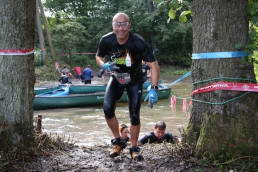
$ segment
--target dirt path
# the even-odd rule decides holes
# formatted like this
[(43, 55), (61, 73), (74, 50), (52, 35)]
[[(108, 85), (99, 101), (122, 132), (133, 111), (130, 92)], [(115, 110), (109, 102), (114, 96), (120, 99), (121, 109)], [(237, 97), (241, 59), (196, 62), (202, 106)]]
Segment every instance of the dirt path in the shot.
[(104, 146), (84, 147), (75, 147), (65, 152), (54, 153), (50, 153), (49, 156), (45, 156), (40, 158), (35, 162), (26, 165), (25, 171), (70, 171), (74, 172), (81, 171), (115, 172), (148, 171), (152, 172), (157, 171), (165, 172), (180, 171), (191, 171), (189, 172), (198, 171), (210, 171), (218, 171), (213, 168), (209, 167), (200, 167), (193, 158), (182, 158), (182, 156), (176, 154), (171, 152), (173, 149), (173, 145), (169, 144), (160, 144), (158, 145), (145, 145), (141, 147), (141, 152), (144, 157), (144, 161), (136, 161), (131, 159), (129, 152), (129, 148), (126, 148), (118, 157), (114, 158), (107, 157), (109, 153), (111, 146), (109, 145)]

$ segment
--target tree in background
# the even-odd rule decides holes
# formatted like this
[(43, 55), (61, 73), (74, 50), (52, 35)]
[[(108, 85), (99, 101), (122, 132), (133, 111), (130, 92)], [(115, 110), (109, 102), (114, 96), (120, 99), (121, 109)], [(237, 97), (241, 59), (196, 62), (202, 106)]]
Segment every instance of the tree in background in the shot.
[[(0, 88), (1, 86), (0, 96), (0, 150), (6, 150), (8, 146), (17, 145), (29, 146), (33, 138), (33, 109), (34, 85), (35, 81), (34, 70), (34, 56), (33, 53), (26, 55), (0, 55)], [(36, 7), (36, 0), (2, 0), (0, 8), (0, 48), (10, 50), (22, 50), (26, 52), (34, 47), (34, 35)]]
[(72, 50), (76, 50), (76, 46), (80, 44), (84, 41), (85, 41), (85, 37), (84, 37), (87, 33), (85, 27), (79, 23), (77, 22), (68, 22), (64, 24), (55, 25), (52, 29), (53, 37), (53, 41), (56, 47), (60, 48), (59, 49), (60, 58), (67, 64), (72, 68)]
[[(209, 158), (219, 158), (223, 160), (246, 155), (252, 155), (256, 156), (258, 152), (258, 134), (257, 116), (258, 108), (258, 94), (251, 92), (249, 93), (237, 91), (226, 91), (219, 90), (211, 92), (198, 94), (193, 94), (193, 107), (191, 117), (187, 129), (187, 136), (190, 142), (196, 142), (195, 152), (197, 156)], [(216, 0), (199, 0), (193, 2), (193, 53), (223, 52), (236, 51), (236, 45), (240, 44), (244, 46), (248, 44), (248, 2), (245, 0), (230, 0), (226, 1)], [(248, 82), (255, 81), (254, 68), (252, 62), (250, 62), (246, 56), (241, 58), (229, 58), (211, 59), (193, 60), (192, 65), (192, 76), (194, 84), (193, 90), (214, 82), (220, 81), (237, 82)], [(225, 79), (213, 80), (209, 79), (224, 77), (234, 78), (234, 80), (226, 80)], [(199, 82), (205, 80), (211, 80), (206, 82)]]
[[(184, 67), (189, 67), (191, 63), (192, 43), (192, 36), (184, 25), (178, 21), (172, 21), (169, 23), (166, 22), (168, 17), (167, 12), (170, 8), (166, 5), (158, 6), (158, 3), (153, 3), (153, 12), (149, 13), (148, 5), (151, 0), (127, 0), (87, 1), (63, 0), (45, 0), (44, 6), (55, 15), (55, 19), (50, 20), (55, 20), (50, 27), (56, 24), (59, 24), (63, 22), (73, 21), (78, 22), (85, 26), (88, 34), (85, 37), (85, 41), (81, 44), (76, 46), (76, 50), (79, 52), (96, 52), (98, 42), (102, 35), (108, 32), (112, 31), (111, 21), (114, 14), (121, 11), (127, 13), (130, 17), (131, 22), (133, 23), (131, 31), (140, 34), (148, 43), (153, 50), (156, 47), (152, 46), (152, 42), (156, 42), (156, 45), (159, 50), (156, 57), (158, 58), (160, 64), (178, 65)], [(84, 58), (85, 62), (89, 60), (87, 56), (73, 56), (73, 63), (77, 63)], [(94, 60), (94, 57), (90, 58)]]

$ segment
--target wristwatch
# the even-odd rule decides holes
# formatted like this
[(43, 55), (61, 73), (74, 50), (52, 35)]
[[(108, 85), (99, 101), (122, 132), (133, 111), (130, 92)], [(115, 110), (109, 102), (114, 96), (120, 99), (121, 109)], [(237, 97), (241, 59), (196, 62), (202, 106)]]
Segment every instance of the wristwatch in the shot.
[(153, 85), (155, 86), (151, 86), (151, 89), (153, 89), (157, 91), (158, 91), (159, 88), (158, 85)]

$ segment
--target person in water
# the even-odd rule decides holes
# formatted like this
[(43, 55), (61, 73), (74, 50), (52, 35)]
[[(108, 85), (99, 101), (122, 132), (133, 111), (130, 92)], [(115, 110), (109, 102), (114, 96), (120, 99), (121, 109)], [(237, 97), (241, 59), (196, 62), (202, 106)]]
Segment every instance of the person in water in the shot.
[(179, 142), (177, 136), (172, 136), (172, 134), (165, 131), (166, 130), (166, 126), (165, 122), (161, 121), (159, 121), (155, 124), (154, 129), (155, 130), (148, 133), (146, 133), (143, 137), (138, 140), (140, 141), (138, 141), (140, 145), (148, 143), (163, 143), (165, 141), (169, 143), (172, 143)]
[[(151, 104), (156, 103), (158, 100), (157, 89), (158, 91), (159, 71), (159, 66), (149, 47), (142, 37), (135, 33), (129, 32), (131, 25), (131, 23), (128, 15), (124, 13), (117, 13), (113, 18), (112, 23), (113, 31), (103, 36), (100, 40), (95, 58), (98, 65), (106, 71), (110, 71), (112, 75), (109, 80), (105, 93), (103, 107), (106, 121), (114, 137), (111, 141), (114, 149), (112, 151), (109, 156), (114, 157), (118, 156), (122, 150), (126, 147), (126, 142), (121, 137), (119, 131), (119, 124), (115, 114), (116, 104), (126, 90), (128, 96), (130, 124), (130, 153), (132, 158), (136, 160), (143, 160), (143, 157), (140, 153), (140, 149), (137, 145), (141, 125), (140, 120), (140, 114), (141, 100), (143, 88), (142, 65), (142, 60), (145, 61), (150, 68), (151, 72), (151, 88), (146, 98)], [(104, 59), (105, 56), (108, 60)]]
[(128, 126), (124, 124), (121, 124), (119, 127), (120, 134), (122, 139), (123, 139), (127, 142), (130, 141), (130, 134)]
[(64, 76), (63, 74), (59, 80), (60, 83), (63, 84), (72, 84), (72, 82), (70, 80), (70, 72), (68, 71), (67, 70)]

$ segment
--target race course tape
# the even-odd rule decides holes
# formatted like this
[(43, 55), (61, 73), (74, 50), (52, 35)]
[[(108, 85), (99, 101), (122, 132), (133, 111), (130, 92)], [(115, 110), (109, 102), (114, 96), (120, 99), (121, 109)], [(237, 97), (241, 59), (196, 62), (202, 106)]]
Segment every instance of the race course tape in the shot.
[(192, 92), (191, 95), (192, 97), (192, 95), (201, 93), (208, 92), (216, 90), (222, 90), (239, 91), (257, 92), (258, 92), (258, 84), (246, 83), (241, 83), (223, 82), (216, 82), (218, 83), (213, 83), (197, 89)]
[(0, 55), (26, 55), (33, 54), (34, 52), (34, 48), (30, 48), (32, 49), (22, 49), (16, 50), (4, 49), (0, 49)]
[(201, 53), (196, 53), (192, 54), (192, 59), (209, 59), (224, 58), (228, 58), (243, 57), (248, 56), (249, 54), (243, 51), (231, 51), (229, 52), (217, 52)]

